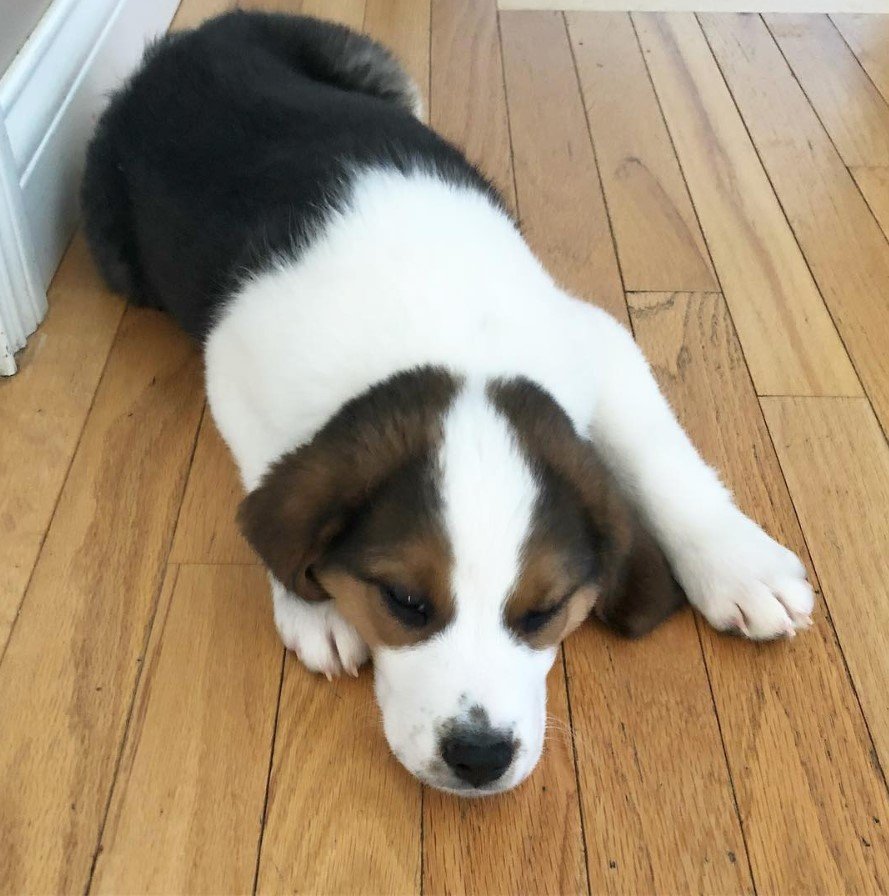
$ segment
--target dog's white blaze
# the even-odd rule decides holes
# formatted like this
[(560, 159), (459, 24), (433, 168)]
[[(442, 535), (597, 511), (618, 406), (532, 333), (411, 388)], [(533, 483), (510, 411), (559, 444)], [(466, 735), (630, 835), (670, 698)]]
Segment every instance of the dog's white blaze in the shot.
[(441, 470), (441, 495), (445, 527), (453, 555), (451, 590), (456, 602), (456, 626), (468, 628), (467, 638), (476, 631), (479, 638), (489, 635), (489, 627), (500, 622), (505, 601), (516, 582), (523, 545), (527, 538), (538, 491), (534, 478), (507, 422), (490, 403), (483, 384), (470, 384), (462, 390), (443, 421), (444, 437), (439, 459)]
[(556, 650), (534, 650), (518, 641), (505, 625), (503, 610), (521, 568), (521, 554), (532, 520), (539, 488), (510, 427), (486, 397), (484, 381), (471, 381), (460, 393), (445, 417), (439, 459), (443, 522), (452, 552), (451, 593), (455, 602), (455, 616), (444, 631), (427, 643), (405, 650), (379, 650), (376, 657), (377, 691), (383, 710), (387, 736), (399, 759), (415, 772), (442, 787), (459, 785), (439, 759), (439, 734), (443, 725), (469, 721), (469, 710), (480, 707), (492, 727), (509, 732), (520, 743), (514, 762), (499, 786), (512, 786), (529, 773), (539, 758), (544, 738), (546, 677)]

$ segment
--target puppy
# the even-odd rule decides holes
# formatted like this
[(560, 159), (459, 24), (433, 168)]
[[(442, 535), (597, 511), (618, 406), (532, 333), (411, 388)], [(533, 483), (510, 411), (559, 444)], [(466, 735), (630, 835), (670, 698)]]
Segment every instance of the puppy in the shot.
[(744, 516), (678, 425), (631, 336), (607, 314), (562, 292), (532, 255), (496, 191), (458, 151), (421, 123), (418, 91), (386, 50), (361, 35), (308, 18), (236, 12), (160, 41), (105, 111), (88, 152), (83, 194), (86, 235), (106, 282), (135, 303), (167, 310), (205, 347), (207, 393), (214, 419), (235, 457), (247, 494), (238, 515), (244, 534), (268, 568), (276, 623), (283, 641), (308, 668), (331, 676), (356, 670), (372, 655), (385, 735), (395, 755), (415, 776), (435, 787), (468, 795), (507, 790), (525, 779), (542, 755), (546, 677), (562, 640), (592, 613), (630, 637), (648, 632), (687, 598), (713, 626), (755, 638), (785, 637), (808, 625), (814, 599), (801, 562)]

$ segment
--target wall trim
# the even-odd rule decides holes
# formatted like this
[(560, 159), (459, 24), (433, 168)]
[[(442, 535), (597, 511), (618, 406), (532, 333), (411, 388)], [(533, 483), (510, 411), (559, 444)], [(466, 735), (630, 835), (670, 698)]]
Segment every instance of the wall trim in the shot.
[(27, 338), (36, 328), (47, 309), (46, 294), (41, 285), (34, 258), (31, 234), (26, 218), (16, 164), (5, 128), (0, 121), (0, 375), (13, 375), (16, 371), (15, 353), (24, 347)]
[(0, 81), (0, 106), (3, 110), (10, 142), (21, 173), (25, 171), (102, 31), (117, 4), (117, 0), (54, 0)]
[[(78, 193), (86, 144), (108, 95), (140, 61), (145, 45), (168, 28), (180, 0), (54, 0), (36, 28), (0, 80), (0, 174), (4, 180), (0, 206), (0, 356), (19, 349), (46, 311), (45, 292), (77, 223)], [(0, 372), (11, 372), (8, 364), (0, 364)]]

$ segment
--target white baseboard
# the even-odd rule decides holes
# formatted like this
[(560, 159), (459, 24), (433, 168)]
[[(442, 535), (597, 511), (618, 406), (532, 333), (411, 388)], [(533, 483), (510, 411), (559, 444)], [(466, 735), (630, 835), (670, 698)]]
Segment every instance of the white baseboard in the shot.
[(531, 10), (670, 12), (783, 13), (835, 13), (840, 14), (863, 13), (889, 13), (889, 0), (498, 0), (498, 9), (502, 11)]
[[(4, 131), (3, 200), (0, 204), (0, 263), (8, 269), (13, 243), (4, 236), (15, 232), (38, 290), (38, 317), (24, 321), (25, 336), (16, 322), (17, 309), (32, 301), (23, 295), (23, 280), (6, 274), (0, 281), (0, 334), (5, 332), (7, 344), (19, 348), (45, 311), (44, 294), (77, 222), (79, 188), (86, 145), (108, 95), (138, 63), (146, 43), (167, 29), (180, 0), (55, 0), (0, 82), (0, 131)], [(10, 288), (18, 293), (15, 298), (6, 298)], [(0, 357), (4, 352), (0, 335)]]
[(16, 371), (15, 353), (24, 347), (27, 338), (36, 328), (46, 311), (46, 295), (41, 285), (33, 252), (33, 243), (23, 204), (18, 174), (15, 161), (5, 128), (0, 124), (0, 375), (13, 375)]

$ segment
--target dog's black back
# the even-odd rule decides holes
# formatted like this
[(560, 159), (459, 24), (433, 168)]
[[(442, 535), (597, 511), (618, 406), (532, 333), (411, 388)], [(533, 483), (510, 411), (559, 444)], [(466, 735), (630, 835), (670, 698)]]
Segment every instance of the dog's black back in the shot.
[(112, 98), (88, 150), (82, 197), (87, 239), (107, 282), (134, 302), (168, 310), (194, 337), (204, 337), (217, 307), (242, 277), (267, 265), (277, 254), (297, 255), (327, 214), (347, 203), (354, 171), (367, 167), (387, 167), (405, 171), (420, 167), (494, 195), (493, 189), (459, 152), (410, 114), (415, 98), (411, 82), (386, 50), (367, 38), (339, 26), (304, 17), (236, 12), (209, 21), (197, 30), (168, 36), (149, 50), (138, 73)]

